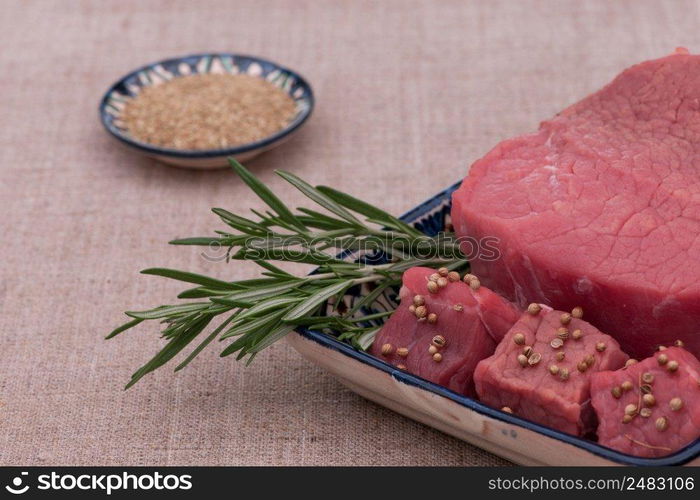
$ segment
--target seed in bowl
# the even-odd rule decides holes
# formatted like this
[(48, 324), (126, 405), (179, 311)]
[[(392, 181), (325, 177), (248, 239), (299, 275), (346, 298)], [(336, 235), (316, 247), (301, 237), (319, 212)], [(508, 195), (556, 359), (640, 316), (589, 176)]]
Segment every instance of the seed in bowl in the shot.
[(270, 136), (286, 127), (295, 115), (296, 108), (294, 100), (277, 86), (261, 78), (240, 74), (198, 74), (178, 77), (164, 83), (143, 88), (136, 97), (128, 101), (124, 109), (123, 119), (128, 132), (139, 141), (157, 146), (183, 150), (199, 150), (220, 149), (255, 142)]

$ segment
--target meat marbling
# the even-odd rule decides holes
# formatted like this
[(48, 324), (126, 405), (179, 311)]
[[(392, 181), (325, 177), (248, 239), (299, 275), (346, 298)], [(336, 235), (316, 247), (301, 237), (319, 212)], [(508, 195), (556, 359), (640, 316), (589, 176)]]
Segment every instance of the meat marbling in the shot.
[(499, 260), (472, 259), (472, 268), (484, 284), (521, 304), (538, 301), (566, 311), (580, 304), (590, 322), (618, 340), (625, 351), (638, 358), (650, 355), (656, 346), (681, 338), (689, 351), (700, 357), (700, 237), (700, 57), (679, 49), (674, 55), (632, 66), (607, 86), (540, 125), (538, 132), (503, 141), (475, 164), (453, 198), (452, 219), (458, 236), (499, 238)]

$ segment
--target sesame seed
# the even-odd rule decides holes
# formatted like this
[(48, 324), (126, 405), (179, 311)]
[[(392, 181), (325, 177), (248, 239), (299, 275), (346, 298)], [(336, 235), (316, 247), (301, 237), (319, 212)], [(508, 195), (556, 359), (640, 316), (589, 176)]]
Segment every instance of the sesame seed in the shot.
[(123, 111), (123, 118), (130, 135), (142, 142), (173, 149), (188, 150), (220, 149), (258, 141), (279, 131), (288, 125), (296, 114), (296, 103), (287, 93), (271, 82), (264, 79), (245, 74), (224, 74), (202, 73), (174, 78), (162, 84), (146, 87), (133, 99), (129, 100)]
[(480, 280), (475, 278), (476, 279), (471, 280), (469, 284), (470, 288), (475, 291), (479, 289), (481, 285)]
[(579, 372), (583, 373), (584, 372), (588, 369), (588, 364), (584, 361), (582, 361), (577, 364), (577, 368)]
[(630, 423), (633, 419), (634, 418), (630, 415), (624, 415), (622, 419), (622, 423), (625, 424), (626, 424)]
[(441, 276), (438, 273), (434, 273), (430, 275), (429, 280), (432, 281), (436, 282)]
[(672, 360), (667, 363), (666, 367), (669, 372), (675, 372), (677, 371), (679, 367), (679, 363), (677, 361), (673, 360)]
[(527, 366), (528, 362), (528, 357), (523, 354), (520, 354), (517, 356), (517, 360), (519, 364), (523, 367)]
[(674, 345), (677, 347), (684, 347), (685, 345), (683, 341), (679, 339), (674, 342)]
[(562, 351), (560, 351), (556, 353), (555, 358), (558, 361), (563, 361), (565, 358), (565, 353)]
[(448, 281), (446, 278), (442, 277), (440, 277), (436, 282), (439, 288), (444, 288), (448, 285)]
[(427, 316), (427, 308), (424, 306), (417, 306), (415, 310), (415, 314), (418, 318), (422, 318)]
[(434, 353), (432, 357), (433, 361), (438, 363), (441, 362), (443, 357), (441, 353), (437, 352), (435, 353)]
[(462, 312), (464, 310), (464, 306), (463, 305), (458, 303), (453, 306), (453, 309), (458, 312)]
[(438, 352), (438, 348), (436, 346), (432, 345), (430, 345), (428, 350), (429, 354), (433, 355), (434, 354), (437, 352)]
[(643, 403), (647, 406), (650, 407), (655, 405), (656, 404), (656, 400), (652, 393), (648, 393), (650, 394), (644, 394), (642, 398)]
[(400, 370), (405, 370), (407, 369), (406, 365), (401, 364), (397, 364), (399, 365), (396, 365), (396, 368)]
[(460, 281), (460, 276), (458, 272), (453, 271), (448, 273), (447, 277), (450, 282), (456, 282)]
[(430, 293), (438, 293), (436, 292), (440, 289), (439, 288), (436, 282), (432, 281), (429, 281), (427, 284), (427, 288)]
[(632, 390), (633, 386), (632, 382), (630, 381), (624, 381), (621, 385), (622, 390), (625, 392)]
[(388, 343), (382, 345), (381, 350), (381, 354), (385, 356), (387, 356), (392, 353), (394, 349), (392, 344)]
[(413, 304), (416, 306), (421, 306), (425, 304), (425, 300), (423, 296), (421, 295), (415, 295), (413, 299)]
[(517, 333), (513, 336), (513, 340), (515, 344), (520, 345), (524, 345), (525, 341), (525, 335), (521, 333)]
[(640, 386), (640, 390), (642, 393), (643, 394), (650, 394), (652, 391), (652, 386), (648, 384), (644, 384)]
[(669, 405), (672, 411), (676, 411), (680, 410), (683, 406), (684, 405), (683, 400), (679, 397), (675, 397), (670, 400)]
[(500, 410), (506, 413), (513, 414), (513, 410), (509, 407), (507, 406), (503, 406)]
[(606, 350), (606, 344), (602, 342), (598, 342), (595, 347), (598, 352), (602, 352)]
[(398, 356), (405, 357), (408, 355), (409, 351), (407, 348), (403, 347), (397, 349), (396, 353)]
[(612, 386), (611, 392), (612, 396), (616, 399), (618, 399), (621, 397), (622, 393), (622, 389), (618, 386), (614, 386), (613, 388)]
[(529, 358), (532, 354), (533, 353), (533, 349), (532, 347), (528, 345), (523, 348), (522, 353), (523, 354), (527, 357)]
[(593, 365), (595, 362), (595, 356), (591, 354), (588, 354), (584, 359), (584, 360), (588, 366), (589, 367), (593, 366)]
[(557, 375), (559, 372), (559, 367), (556, 365), (550, 365), (549, 368), (549, 372), (553, 375)]
[(563, 313), (560, 318), (560, 321), (562, 325), (567, 325), (571, 322), (572, 318), (572, 315), (569, 313)]
[(625, 405), (624, 413), (627, 415), (633, 415), (637, 413), (637, 405), (631, 403), (626, 406)]
[(668, 348), (662, 345), (659, 346), (658, 346), (657, 350), (660, 351), (664, 351)]
[(662, 353), (657, 357), (657, 361), (659, 365), (666, 365), (668, 362), (668, 357), (667, 355)]
[(437, 314), (433, 313), (430, 313), (427, 317), (427, 319), (428, 323), (433, 324), (435, 324), (436, 323), (438, 318)]
[(655, 422), (655, 426), (657, 430), (661, 432), (666, 430), (668, 427), (668, 422), (667, 418), (662, 416), (658, 418)]
[(572, 309), (571, 315), (575, 318), (579, 319), (583, 317), (583, 311), (582, 307), (578, 306)]
[(415, 314), (416, 308), (416, 306), (412, 304), (410, 306), (409, 304), (408, 310), (413, 314)]
[(438, 274), (443, 277), (445, 277), (447, 276), (449, 272), (448, 268), (444, 267), (442, 267), (438, 269)]
[(557, 337), (563, 340), (566, 340), (569, 336), (569, 331), (568, 329), (564, 327), (560, 327), (557, 331)]
[(625, 367), (629, 367), (637, 363), (638, 361), (635, 359), (630, 358), (630, 359), (627, 360), (625, 364)]
[(561, 379), (561, 380), (565, 381), (569, 379), (569, 371), (567, 368), (563, 368), (559, 371), (559, 375)]
[(654, 379), (654, 375), (653, 374), (649, 372), (646, 372), (642, 374), (642, 381), (648, 384), (649, 384), (653, 383)]
[(540, 353), (535, 352), (528, 358), (527, 359), (528, 364), (532, 366), (533, 366), (539, 363), (542, 357)]
[(649, 408), (642, 408), (639, 413), (641, 417), (645, 418), (649, 418), (651, 415), (652, 414), (652, 410)]
[(542, 309), (540, 305), (536, 303), (531, 303), (528, 307), (528, 313), (532, 315), (538, 315), (541, 310)]
[(583, 334), (581, 330), (579, 329), (575, 329), (572, 333), (571, 335), (574, 340), (579, 340), (582, 338)]

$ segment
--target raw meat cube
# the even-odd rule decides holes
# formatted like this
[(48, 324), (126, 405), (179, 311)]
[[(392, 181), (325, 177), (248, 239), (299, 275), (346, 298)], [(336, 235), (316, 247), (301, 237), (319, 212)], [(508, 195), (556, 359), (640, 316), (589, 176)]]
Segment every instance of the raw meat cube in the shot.
[(684, 447), (700, 437), (700, 362), (686, 350), (678, 347), (670, 347), (655, 354), (649, 358), (620, 370), (595, 373), (591, 381), (592, 405), (598, 417), (598, 437), (600, 444), (635, 456), (656, 457), (667, 455)]
[(518, 318), (520, 313), (513, 305), (484, 287), (471, 286), (461, 281), (456, 273), (446, 276), (440, 276), (440, 281), (430, 280), (431, 275), (438, 273), (433, 269), (418, 267), (405, 271), (400, 295), (401, 304), (377, 335), (370, 352), (374, 355), (396, 366), (462, 394), (473, 395), (473, 371), (479, 361), (493, 353), (497, 342)]
[(511, 329), (499, 344), (494, 355), (480, 362), (474, 376), (478, 398), (486, 404), (496, 408), (506, 408), (516, 415), (571, 434), (584, 435), (595, 427), (594, 414), (590, 406), (590, 381), (593, 374), (598, 371), (616, 369), (623, 366), (628, 357), (620, 348), (617, 342), (588, 323), (570, 314), (533, 304), (529, 309)]

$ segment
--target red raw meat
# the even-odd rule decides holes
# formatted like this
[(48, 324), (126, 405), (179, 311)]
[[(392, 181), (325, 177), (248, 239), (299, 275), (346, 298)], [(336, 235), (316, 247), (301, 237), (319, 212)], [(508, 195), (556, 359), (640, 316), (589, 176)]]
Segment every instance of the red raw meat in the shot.
[[(435, 293), (430, 293), (427, 286), (430, 276), (437, 272), (433, 269), (414, 267), (403, 274), (403, 285), (400, 292), (401, 304), (378, 334), (370, 350), (372, 354), (396, 366), (403, 366), (407, 371), (462, 394), (473, 395), (473, 371), (479, 361), (493, 353), (497, 340), (501, 338), (521, 314), (512, 304), (484, 287), (474, 290), (462, 281), (450, 282)], [(422, 296), (427, 310), (425, 319), (420, 321), (410, 308), (416, 295)], [(442, 358), (436, 362), (429, 350), (436, 335), (445, 338), (445, 346), (436, 350)], [(428, 320), (428, 314), (436, 314), (437, 320), (433, 323)], [(386, 345), (391, 345), (391, 351), (383, 355), (382, 348)], [(399, 349), (406, 349), (404, 357)]]
[[(600, 444), (636, 456), (656, 457), (667, 455), (691, 443), (700, 436), (700, 362), (691, 354), (682, 348), (672, 347), (657, 353), (653, 356), (621, 370), (595, 373), (591, 381), (592, 403), (599, 420), (598, 437)], [(637, 409), (625, 418), (625, 409), (631, 404)], [(647, 393), (654, 397), (646, 402), (642, 398)], [(672, 362), (677, 362), (677, 369), (671, 372)], [(667, 362), (661, 364), (660, 357)]]
[(681, 338), (691, 353), (700, 357), (700, 265), (700, 151), (700, 57), (680, 50), (674, 55), (638, 64), (624, 71), (612, 83), (540, 125), (538, 132), (503, 141), (473, 165), (460, 188), (453, 196), (452, 220), (458, 237), (498, 237), (501, 256), (495, 261), (480, 256), (470, 261), (481, 282), (521, 305), (537, 301), (565, 311), (581, 304), (590, 322), (617, 339), (626, 352), (640, 358), (651, 355), (656, 347)]
[[(589, 404), (591, 376), (597, 371), (615, 369), (623, 366), (628, 357), (620, 348), (617, 342), (581, 319), (573, 318), (565, 327), (562, 323), (562, 312), (544, 308), (537, 314), (524, 313), (499, 344), (494, 355), (480, 362), (477, 366), (474, 376), (477, 394), (482, 402), (495, 408), (507, 407), (516, 415), (571, 434), (584, 435), (595, 428), (594, 413)], [(558, 341), (565, 337), (561, 346), (551, 344)], [(533, 364), (538, 354), (542, 359)], [(531, 353), (525, 352), (529, 346)]]

